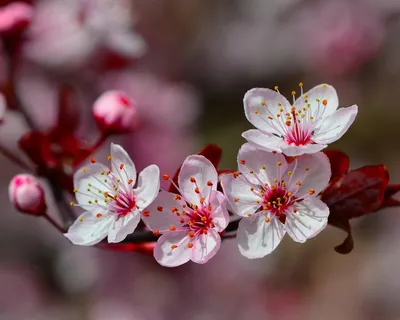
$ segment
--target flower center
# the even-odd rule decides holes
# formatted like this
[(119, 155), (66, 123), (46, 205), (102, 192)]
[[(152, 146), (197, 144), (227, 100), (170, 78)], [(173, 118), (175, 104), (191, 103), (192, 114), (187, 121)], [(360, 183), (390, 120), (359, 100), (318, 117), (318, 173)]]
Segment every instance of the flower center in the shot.
[(212, 206), (210, 205), (209, 204), (208, 208), (202, 207), (204, 208), (199, 208), (191, 210), (185, 215), (189, 218), (187, 221), (186, 225), (184, 225), (185, 228), (185, 226), (196, 233), (202, 233), (206, 234), (208, 229), (211, 228), (215, 227), (211, 216)]
[(270, 188), (266, 188), (264, 192), (263, 197), (264, 198), (263, 203), (262, 210), (269, 211), (275, 215), (278, 216), (286, 214), (287, 209), (294, 203), (293, 198), (291, 193), (281, 186), (276, 186), (274, 185)]

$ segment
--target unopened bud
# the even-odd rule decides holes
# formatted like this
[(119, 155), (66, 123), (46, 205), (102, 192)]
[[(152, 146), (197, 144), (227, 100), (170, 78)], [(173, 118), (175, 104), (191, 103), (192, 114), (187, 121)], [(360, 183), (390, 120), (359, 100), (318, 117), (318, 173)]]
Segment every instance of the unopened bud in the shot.
[(93, 106), (93, 115), (96, 120), (98, 125), (104, 132), (111, 133), (126, 133), (132, 131), (136, 125), (137, 119), (137, 112), (135, 103), (123, 92), (119, 91), (107, 91), (100, 96), (95, 102)]
[(34, 13), (32, 6), (28, 4), (23, 2), (18, 1), (9, 4), (2, 8), (0, 8), (0, 34), (9, 34), (9, 33), (21, 31), (27, 27), (31, 21)]
[(10, 201), (15, 205), (16, 209), (24, 213), (35, 215), (41, 215), (45, 213), (47, 208), (44, 195), (44, 190), (42, 185), (40, 181), (35, 177), (31, 175), (27, 174), (21, 174), (15, 176), (11, 181), (9, 185), (9, 195)]

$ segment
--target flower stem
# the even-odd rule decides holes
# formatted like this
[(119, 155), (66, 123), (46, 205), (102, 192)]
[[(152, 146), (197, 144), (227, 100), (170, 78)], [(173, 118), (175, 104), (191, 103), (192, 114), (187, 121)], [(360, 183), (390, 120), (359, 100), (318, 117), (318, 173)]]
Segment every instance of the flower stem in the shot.
[(46, 220), (62, 233), (66, 233), (68, 231), (65, 229), (61, 226), (51, 217), (46, 213), (43, 216)]
[(0, 153), (13, 162), (21, 167), (21, 168), (30, 172), (32, 172), (32, 170), (27, 164), (14, 154), (12, 152), (0, 145)]

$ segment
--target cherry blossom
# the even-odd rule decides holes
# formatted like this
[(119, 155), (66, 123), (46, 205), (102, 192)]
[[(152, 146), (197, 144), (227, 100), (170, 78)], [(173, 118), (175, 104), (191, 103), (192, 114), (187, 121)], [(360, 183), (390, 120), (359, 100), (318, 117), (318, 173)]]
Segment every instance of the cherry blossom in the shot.
[(137, 120), (137, 112), (135, 103), (123, 92), (112, 90), (104, 93), (96, 100), (93, 106), (93, 115), (99, 126), (102, 130), (111, 133), (125, 133), (130, 131), (135, 127)]
[[(171, 267), (182, 265), (190, 260), (196, 263), (204, 263), (213, 257), (220, 248), (221, 240), (219, 233), (225, 229), (229, 222), (229, 215), (226, 207), (227, 201), (225, 196), (217, 190), (218, 174), (211, 162), (203, 156), (193, 155), (186, 158), (181, 168), (178, 179), (179, 189), (180, 194), (161, 191), (156, 199), (142, 214), (142, 219), (155, 235), (162, 234), (157, 243), (154, 252), (154, 257), (161, 265)], [(166, 174), (163, 178), (170, 179)]]
[(296, 158), (292, 163), (288, 164), (284, 156), (276, 152), (272, 153), (258, 149), (247, 143), (241, 147), (238, 156), (238, 162), (240, 173), (228, 174), (222, 176), (221, 184), (232, 210), (239, 215), (243, 217), (239, 224), (237, 238), (240, 252), (248, 258), (260, 258), (272, 252), (278, 245), (286, 232), (295, 242), (304, 242), (308, 239), (314, 237), (326, 227), (329, 210), (328, 206), (316, 197), (327, 185), (331, 175), (330, 163), (326, 155), (321, 152)]
[(279, 152), (289, 156), (294, 156), (318, 152), (343, 136), (353, 122), (358, 112), (357, 105), (337, 110), (338, 106), (338, 97), (336, 91), (331, 85), (323, 84), (315, 87), (306, 93), (303, 93), (303, 84), (300, 82), (301, 96), (295, 101), (295, 92), (292, 92), (293, 98), (293, 106), (278, 91), (277, 86), (275, 91), (263, 88), (255, 88), (248, 91), (245, 95), (244, 100), (245, 114), (248, 120), (257, 128), (246, 131), (242, 135), (248, 142), (260, 149)]
[(139, 174), (137, 187), (134, 188), (137, 172), (134, 164), (124, 149), (116, 144), (111, 144), (111, 154), (109, 158), (111, 165), (111, 169), (106, 166), (96, 162), (95, 158), (91, 158), (91, 164), (75, 173), (74, 182), (76, 197), (79, 206), (86, 210), (74, 223), (65, 235), (72, 243), (79, 245), (93, 245), (99, 242), (108, 235), (108, 243), (121, 242), (126, 236), (134, 231), (140, 220), (140, 214), (156, 197), (159, 191), (159, 168), (155, 165), (148, 166)]
[(9, 197), (10, 201), (14, 204), (15, 208), (21, 212), (33, 215), (40, 215), (45, 214), (47, 207), (44, 194), (45, 194), (44, 189), (40, 181), (36, 177), (29, 174), (19, 174), (14, 177), (11, 181), (9, 185)]

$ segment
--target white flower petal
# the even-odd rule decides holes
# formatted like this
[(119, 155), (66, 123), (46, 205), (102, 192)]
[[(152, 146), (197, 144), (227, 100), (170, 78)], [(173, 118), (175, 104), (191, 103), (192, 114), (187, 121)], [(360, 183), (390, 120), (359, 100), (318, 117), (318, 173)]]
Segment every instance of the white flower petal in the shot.
[(333, 114), (326, 118), (322, 120), (319, 126), (316, 130), (313, 139), (316, 143), (325, 144), (331, 143), (342, 137), (354, 121), (355, 118), (358, 112), (358, 108), (356, 104), (352, 106), (347, 108), (342, 108), (338, 110)]
[[(137, 174), (135, 166), (128, 154), (121, 146), (117, 144), (111, 143), (111, 153), (112, 161), (111, 159), (112, 168), (111, 168), (114, 175), (118, 178), (120, 178), (124, 185), (128, 185), (129, 180), (132, 180), (131, 186), (135, 185), (136, 179)], [(121, 170), (121, 165), (123, 166)]]
[(259, 130), (255, 129), (251, 129), (242, 133), (242, 137), (244, 138), (258, 149), (259, 149), (271, 152), (274, 151), (281, 152), (281, 149), (287, 145), (281, 137), (278, 137), (272, 134), (266, 134)]
[[(218, 174), (212, 163), (208, 159), (203, 156), (197, 155), (193, 155), (186, 158), (182, 166), (178, 177), (179, 187), (183, 197), (189, 202), (200, 206), (200, 200), (203, 196), (206, 200), (212, 190), (216, 190)], [(195, 192), (196, 187), (198, 187), (199, 193)], [(195, 178), (195, 182), (191, 182), (191, 178)], [(212, 182), (212, 186), (208, 186), (208, 182)]]
[[(168, 267), (173, 267), (181, 265), (189, 261), (191, 254), (191, 249), (189, 249), (187, 245), (190, 243), (190, 239), (186, 231), (174, 231), (166, 233), (159, 238), (156, 245), (154, 249), (154, 256), (156, 260), (160, 265)], [(176, 249), (171, 247), (177, 245)]]
[(193, 246), (191, 254), (191, 261), (202, 264), (206, 263), (209, 260), (216, 254), (219, 249), (221, 244), (221, 240), (220, 236), (217, 231), (213, 230), (214, 229), (209, 229), (207, 234), (202, 234), (197, 237), (193, 242)]
[[(301, 109), (307, 107), (308, 103), (310, 106), (311, 114), (316, 120), (322, 117), (326, 117), (334, 113), (337, 109), (339, 105), (338, 97), (336, 91), (332, 86), (326, 84), (322, 84), (313, 88), (304, 94), (307, 96), (307, 102), (305, 102), (306, 97), (302, 96), (297, 99), (294, 104), (294, 108)], [(323, 104), (326, 103), (326, 105)]]
[[(284, 109), (285, 112), (289, 112), (291, 106), (287, 99), (277, 92), (266, 88), (254, 88), (247, 92), (244, 97), (244, 106), (246, 118), (257, 128), (266, 133), (283, 135), (282, 129), (273, 125), (267, 116), (273, 116), (278, 113), (280, 108)], [(279, 102), (282, 106), (277, 106)]]
[(221, 232), (226, 228), (230, 221), (229, 214), (227, 210), (227, 200), (226, 196), (222, 193), (218, 191), (213, 191), (213, 192), (210, 198), (210, 203), (212, 207), (212, 212), (211, 212), (214, 225), (215, 225), (215, 230), (219, 232)]
[(141, 171), (138, 178), (138, 183), (137, 187), (134, 191), (136, 198), (136, 204), (141, 210), (151, 204), (158, 194), (160, 187), (160, 171), (157, 165), (150, 165)]
[(286, 178), (288, 191), (292, 192), (298, 199), (307, 195), (311, 192), (317, 196), (328, 184), (331, 176), (331, 169), (328, 157), (324, 153), (320, 152), (314, 154), (306, 155), (296, 158), (289, 166), (288, 171), (292, 173), (290, 177)]
[(329, 213), (329, 208), (325, 203), (315, 197), (307, 197), (301, 202), (295, 205), (297, 212), (295, 213), (291, 211), (286, 217), (285, 226), (287, 232), (294, 241), (303, 243), (308, 239), (313, 237), (320, 233), (325, 228), (327, 224)]
[[(261, 214), (248, 218), (244, 218), (240, 221), (237, 233), (237, 239), (240, 253), (250, 259), (261, 258), (271, 253), (280, 243), (285, 233), (284, 225), (279, 220), (279, 219), (268, 214)], [(269, 222), (264, 221), (266, 218), (270, 218)]]
[(124, 216), (118, 218), (110, 227), (108, 234), (108, 243), (116, 243), (120, 242), (125, 239), (127, 235), (134, 232), (140, 220), (140, 212), (136, 210)]
[(153, 231), (157, 230), (161, 233), (168, 231), (168, 233), (171, 226), (175, 226), (177, 228), (181, 227), (177, 214), (172, 211), (178, 209), (180, 213), (183, 209), (182, 205), (185, 205), (185, 202), (176, 198), (176, 194), (170, 193), (171, 192), (160, 191), (156, 199), (143, 212), (148, 213), (145, 215), (142, 214), (142, 218), (145, 224)]
[[(273, 184), (275, 178), (276, 179), (280, 180), (287, 167), (287, 162), (284, 156), (278, 153), (274, 154), (266, 151), (257, 149), (249, 143), (245, 143), (240, 149), (238, 155), (238, 166), (241, 173), (252, 183), (256, 185)], [(245, 161), (245, 163), (241, 162)]]
[[(109, 168), (99, 163), (91, 164), (87, 167), (79, 169), (74, 175), (74, 187), (77, 191), (75, 194), (77, 202), (86, 210), (93, 210), (93, 205), (89, 204), (89, 201), (94, 202), (94, 200), (98, 200), (99, 205), (107, 205), (104, 201), (104, 192), (115, 192), (103, 182), (105, 175), (101, 175), (101, 173), (107, 173)], [(101, 189), (102, 193), (97, 192)]]
[(224, 193), (228, 200), (230, 206), (233, 211), (237, 214), (241, 216), (247, 216), (249, 213), (252, 214), (262, 205), (261, 201), (262, 199), (249, 189), (253, 187), (256, 191), (258, 186), (251, 184), (247, 181), (241, 176), (236, 178), (231, 174), (226, 174), (221, 177), (221, 183)]
[(281, 148), (282, 149), (282, 153), (286, 155), (287, 156), (299, 156), (305, 154), (312, 154), (318, 152), (327, 147), (327, 145), (325, 144), (306, 144), (308, 145), (299, 146), (291, 145), (287, 145)]
[(115, 220), (114, 216), (104, 214), (103, 216), (97, 217), (97, 213), (89, 212), (84, 212), (72, 225), (64, 236), (68, 238), (74, 245), (90, 246), (98, 243), (105, 238), (108, 232), (109, 228)]

